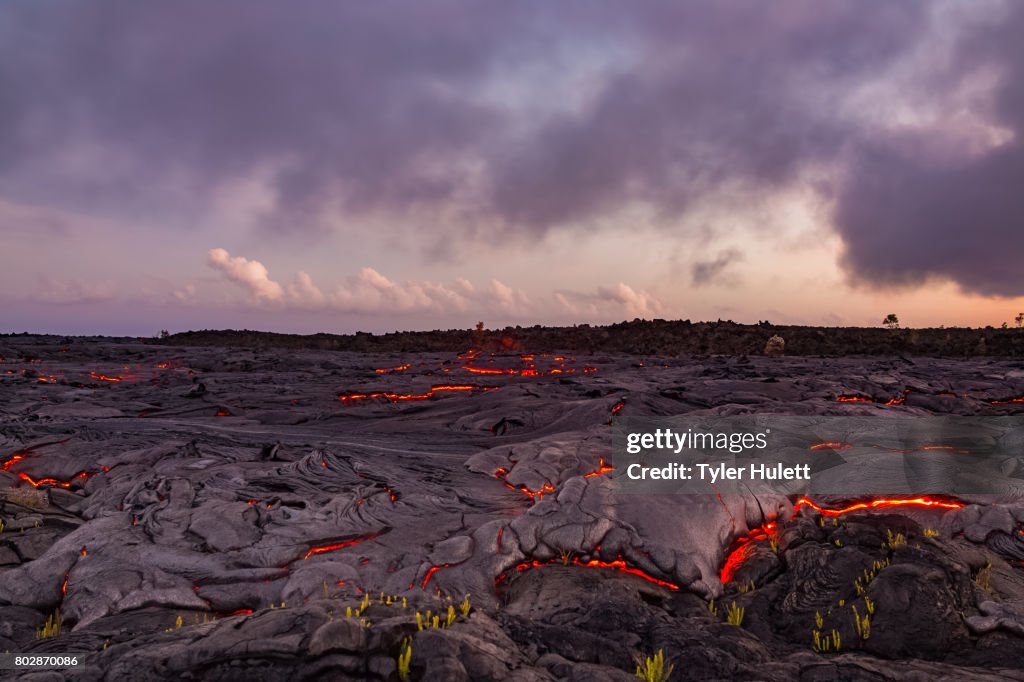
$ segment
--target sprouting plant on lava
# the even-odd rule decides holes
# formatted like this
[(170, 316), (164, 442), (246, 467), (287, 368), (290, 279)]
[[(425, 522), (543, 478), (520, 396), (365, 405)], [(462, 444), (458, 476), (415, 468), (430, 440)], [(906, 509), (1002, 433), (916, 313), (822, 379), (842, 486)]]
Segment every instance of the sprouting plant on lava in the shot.
[(779, 545), (777, 539), (773, 535), (769, 535), (768, 538), (770, 547), (773, 553), (778, 554), (779, 550)]
[(657, 653), (642, 660), (638, 658), (637, 660), (636, 677), (647, 682), (667, 682), (674, 669), (674, 664), (670, 663), (666, 665), (663, 650), (659, 649)]
[(756, 589), (754, 580), (752, 578), (749, 582), (741, 584), (739, 587), (740, 594), (745, 594), (752, 591)]
[(397, 672), (400, 680), (404, 680), (408, 679), (410, 672), (412, 649), (411, 641), (408, 637), (403, 640), (402, 649), (397, 658)]
[[(468, 617), (471, 609), (469, 594), (467, 594), (464, 599), (460, 606), (460, 610), (463, 617)], [(405, 601), (403, 597), (403, 606)]]
[(856, 605), (853, 605), (852, 608), (856, 631), (859, 637), (863, 640), (867, 640), (870, 635), (870, 614), (865, 614), (862, 618), (859, 614)]
[(730, 625), (739, 626), (741, 625), (744, 618), (745, 610), (743, 607), (738, 607), (735, 601), (733, 601), (728, 608), (726, 613), (727, 617), (727, 621)]
[(834, 538), (834, 543), (837, 548), (841, 548), (844, 546), (839, 538)]
[(978, 570), (974, 577), (975, 583), (981, 588), (986, 591), (991, 591), (990, 581), (990, 577), (992, 566), (991, 562), (987, 562), (986, 565)]
[(898, 547), (907, 545), (906, 536), (902, 533), (893, 533), (891, 529), (887, 529), (887, 536), (886, 541), (882, 546), (894, 551)]
[(58, 607), (53, 614), (49, 615), (42, 627), (36, 630), (36, 640), (54, 637), (60, 634), (61, 629), (63, 622), (63, 618)]
[(817, 653), (839, 652), (841, 648), (841, 639), (840, 634), (837, 629), (832, 629), (831, 634), (823, 636), (818, 630), (812, 630), (812, 649)]
[(717, 617), (718, 615), (718, 610), (715, 604), (714, 599), (711, 599), (708, 606), (708, 610), (711, 615)]
[(929, 538), (936, 537), (940, 535), (940, 531), (930, 528), (924, 528), (923, 533), (924, 537)]
[(456, 618), (456, 611), (453, 605), (449, 605), (446, 615), (445, 623), (446, 627), (451, 625), (455, 622)]
[(564, 549), (560, 551), (560, 558), (563, 565), (569, 566), (574, 556), (574, 551)]
[(1, 517), (0, 520), (0, 534), (2, 534), (4, 532), (5, 524), (3, 519)]
[(183, 619), (181, 615), (179, 614), (176, 619), (175, 622), (175, 629), (180, 629), (183, 625)]
[(820, 630), (823, 626), (824, 620), (820, 612), (821, 611), (816, 611), (815, 616), (815, 621), (816, 627)]

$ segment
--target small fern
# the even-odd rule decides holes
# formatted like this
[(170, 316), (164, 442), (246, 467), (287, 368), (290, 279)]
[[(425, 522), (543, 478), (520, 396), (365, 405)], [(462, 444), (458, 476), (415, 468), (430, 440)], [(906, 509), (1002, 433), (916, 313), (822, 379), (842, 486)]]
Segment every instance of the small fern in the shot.
[(674, 669), (674, 664), (668, 664), (666, 666), (663, 650), (659, 649), (655, 655), (646, 657), (643, 661), (638, 661), (635, 676), (645, 682), (667, 682)]

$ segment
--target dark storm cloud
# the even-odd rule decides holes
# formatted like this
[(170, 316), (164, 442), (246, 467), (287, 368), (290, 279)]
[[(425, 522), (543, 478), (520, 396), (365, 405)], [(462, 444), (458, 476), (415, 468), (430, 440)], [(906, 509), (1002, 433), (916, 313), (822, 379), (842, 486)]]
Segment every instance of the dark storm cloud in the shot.
[(840, 192), (835, 222), (847, 246), (844, 261), (849, 270), (871, 282), (918, 284), (930, 277), (951, 277), (967, 291), (996, 296), (1018, 296), (1024, 294), (1024, 43), (1019, 39), (1024, 27), (1024, 5), (1016, 3), (1010, 16), (994, 28), (971, 37), (957, 54), (956, 73), (951, 75), (949, 84), (983, 71), (985, 67), (995, 67), (1002, 77), (992, 114), (995, 123), (1014, 134), (1010, 141), (982, 153), (944, 154), (944, 137), (916, 134), (890, 135), (868, 142), (859, 149), (849, 179)]
[(713, 258), (697, 262), (692, 266), (691, 275), (692, 283), (696, 286), (702, 286), (719, 280), (729, 266), (742, 260), (743, 254), (733, 248), (720, 253)]
[[(236, 0), (141, 3), (136, 0), (7, 0), (0, 8), (0, 192), (9, 199), (89, 211), (169, 216), (170, 222), (187, 223), (207, 210), (225, 182), (267, 173), (277, 196), (266, 223), (280, 230), (311, 229), (333, 212), (389, 211), (399, 216), (455, 208), (450, 237), (484, 224), (503, 235), (538, 234), (603, 217), (631, 202), (644, 203), (667, 222), (682, 216), (695, 200), (725, 190), (743, 202), (785, 187), (822, 164), (851, 163), (834, 193), (849, 268), (877, 279), (914, 282), (930, 274), (953, 276), (967, 287), (991, 293), (1024, 293), (1024, 280), (986, 259), (1020, 249), (1019, 207), (1009, 178), (1020, 178), (1020, 146), (939, 167), (839, 112), (834, 93), (869, 81), (929, 37), (926, 3), (724, 1), (713, 3), (467, 2), (444, 0), (426, 3)], [(1022, 61), (1010, 30), (965, 48), (969, 65), (989, 60), (1020, 72)], [(1021, 73), (1014, 73), (1005, 87), (1000, 111), (1008, 125), (1020, 131)], [(955, 62), (951, 73), (921, 85), (937, 97), (964, 73)], [(556, 76), (577, 71), (588, 74), (582, 85)]]

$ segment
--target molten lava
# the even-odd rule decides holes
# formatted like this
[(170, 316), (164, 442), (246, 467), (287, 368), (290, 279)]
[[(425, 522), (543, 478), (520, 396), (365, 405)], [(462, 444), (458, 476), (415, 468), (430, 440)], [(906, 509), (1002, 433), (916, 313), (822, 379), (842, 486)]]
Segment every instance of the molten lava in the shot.
[[(881, 509), (896, 507), (915, 507), (949, 509), (958, 509), (966, 506), (960, 502), (927, 497), (909, 498), (880, 498), (856, 503), (840, 508), (823, 507), (806, 497), (801, 497), (794, 505), (794, 518), (803, 506), (812, 509), (824, 516), (835, 517), (859, 511)], [(754, 529), (746, 535), (736, 539), (728, 552), (719, 576), (723, 584), (731, 581), (736, 571), (752, 553), (754, 541), (773, 537), (776, 527), (776, 523), (768, 523)]]
[[(873, 398), (857, 394), (843, 394), (836, 397), (837, 402), (866, 403), (874, 403), (877, 401)], [(911, 389), (907, 388), (902, 391), (902, 393), (893, 398), (886, 401), (883, 405), (890, 406), (903, 405)]]
[(545, 493), (554, 492), (555, 490), (554, 486), (550, 484), (545, 484), (540, 490), (532, 491), (524, 486), (517, 487), (511, 484), (505, 479), (509, 471), (503, 467), (495, 470), (495, 477), (502, 481), (504, 485), (510, 489), (521, 492), (535, 499), (542, 498)]
[(444, 564), (437, 566), (433, 566), (429, 568), (423, 580), (421, 585), (421, 589), (426, 590), (428, 584), (434, 574), (441, 569), (450, 567), (450, 564)]
[(36, 480), (32, 478), (27, 474), (20, 472), (16, 475), (36, 488), (45, 485), (53, 487), (70, 488), (74, 481), (86, 479), (97, 472), (81, 471), (68, 480), (62, 480), (50, 477)]
[(101, 374), (99, 374), (94, 371), (90, 371), (88, 374), (89, 377), (97, 380), (109, 382), (121, 382), (123, 379), (123, 377), (117, 376), (108, 376)]
[(736, 571), (749, 556), (752, 551), (754, 541), (772, 537), (776, 528), (776, 523), (766, 523), (761, 526), (753, 529), (746, 535), (736, 539), (727, 554), (726, 560), (720, 572), (720, 579), (723, 584), (731, 581)]
[(511, 375), (518, 374), (519, 370), (508, 368), (483, 368), (473, 367), (465, 363), (461, 368), (472, 373), (490, 375)]
[[(613, 561), (608, 562), (598, 560), (582, 561), (576, 557), (568, 564), (556, 559), (544, 562), (535, 560), (518, 564), (513, 570), (517, 573), (521, 573), (527, 570), (549, 566), (571, 566), (581, 568), (589, 568), (612, 569), (639, 577), (649, 582), (674, 590), (680, 590), (679, 585), (654, 577), (639, 569), (630, 566), (621, 557)], [(507, 573), (497, 577), (496, 585), (507, 579)]]
[(403, 372), (411, 367), (412, 367), (412, 363), (406, 363), (397, 367), (389, 368), (381, 368), (375, 369), (375, 372), (381, 374), (394, 373), (398, 373)]
[(625, 406), (626, 402), (624, 398), (619, 400), (616, 404), (611, 407), (611, 413), (613, 416), (618, 414)]
[(810, 446), (809, 449), (813, 451), (828, 450), (845, 450), (854, 447), (851, 444), (839, 442), (821, 442)]
[(1024, 396), (1018, 396), (1000, 400), (991, 400), (989, 404), (996, 405), (1002, 405), (1020, 403), (1024, 403)]
[(383, 398), (392, 402), (417, 401), (427, 400), (439, 393), (448, 392), (468, 392), (497, 390), (497, 387), (493, 387), (468, 384), (462, 385), (435, 385), (427, 392), (420, 394), (408, 394), (385, 392), (357, 393), (343, 393), (338, 396), (340, 401), (346, 403), (353, 403), (359, 401)]
[(368, 533), (353, 539), (330, 544), (312, 547), (303, 558), (304, 561), (314, 555), (337, 550), (356, 545), (374, 539), (379, 536), (379, 533)]
[(599, 459), (599, 469), (584, 475), (584, 478), (589, 478), (598, 476), (603, 475), (610, 472), (616, 470), (612, 466), (607, 464), (603, 459)]
[(963, 503), (954, 501), (937, 499), (928, 497), (908, 498), (879, 498), (868, 501), (855, 503), (846, 507), (836, 509), (821, 507), (808, 498), (802, 496), (794, 506), (794, 513), (798, 512), (801, 508), (806, 506), (825, 516), (839, 516), (861, 510), (894, 507), (934, 507), (948, 509), (958, 509), (964, 507)]

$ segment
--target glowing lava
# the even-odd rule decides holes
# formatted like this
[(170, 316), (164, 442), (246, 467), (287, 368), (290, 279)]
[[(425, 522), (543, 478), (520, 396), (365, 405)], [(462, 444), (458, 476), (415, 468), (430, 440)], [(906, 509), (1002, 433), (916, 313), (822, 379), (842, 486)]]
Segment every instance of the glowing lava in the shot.
[(508, 368), (483, 368), (473, 367), (467, 364), (461, 366), (461, 368), (472, 373), (490, 375), (511, 375), (518, 374), (519, 370)]
[[(98, 472), (96, 471), (81, 471), (73, 476), (71, 479), (65, 480), (50, 477), (38, 479), (34, 479), (27, 474), (22, 472), (17, 473), (18, 477), (36, 488), (45, 485), (53, 487), (70, 488), (74, 481), (79, 480), (84, 480)], [(105, 466), (102, 471), (109, 471)]]
[(88, 374), (89, 377), (97, 380), (109, 382), (121, 382), (123, 379), (123, 377), (117, 376), (108, 376), (94, 372), (95, 371), (90, 371)]
[(497, 390), (497, 387), (492, 387), (469, 384), (462, 385), (435, 385), (427, 392), (420, 394), (407, 394), (387, 392), (355, 393), (343, 393), (338, 396), (340, 401), (346, 403), (352, 403), (363, 400), (378, 399), (382, 398), (394, 402), (416, 401), (427, 400), (439, 393), (450, 392), (472, 392), (479, 391), (483, 392)]
[(450, 564), (443, 564), (439, 566), (432, 566), (427, 572), (423, 580), (421, 585), (421, 589), (426, 590), (428, 584), (434, 574), (441, 569), (450, 567)]
[(412, 367), (412, 363), (406, 363), (397, 367), (389, 368), (381, 368), (375, 369), (375, 372), (381, 374), (394, 373), (398, 373), (403, 372), (411, 367)]
[(991, 400), (989, 404), (996, 405), (1002, 405), (1011, 404), (1024, 403), (1024, 396), (1018, 396), (1006, 399), (998, 400)]
[(825, 516), (839, 516), (849, 513), (862, 510), (896, 507), (919, 507), (953, 509), (958, 509), (964, 507), (964, 503), (953, 501), (936, 499), (928, 497), (908, 498), (880, 498), (864, 502), (855, 503), (846, 507), (836, 509), (821, 507), (808, 498), (802, 496), (794, 506), (794, 513), (798, 512), (802, 507), (808, 507)]
[[(837, 508), (822, 507), (806, 497), (801, 497), (794, 505), (794, 518), (803, 506), (812, 509), (824, 516), (835, 517), (859, 511), (882, 509), (896, 507), (914, 507), (948, 509), (958, 509), (966, 506), (961, 502), (924, 497), (912, 498), (881, 498), (855, 503), (845, 507)], [(723, 584), (731, 581), (736, 571), (750, 555), (753, 550), (753, 542), (772, 537), (776, 529), (776, 523), (768, 523), (752, 530), (747, 535), (736, 539), (728, 552), (719, 576)]]
[(550, 484), (545, 484), (540, 490), (532, 491), (524, 486), (518, 487), (511, 484), (505, 479), (509, 471), (503, 467), (495, 470), (495, 477), (502, 481), (504, 485), (510, 489), (521, 492), (535, 499), (543, 497), (544, 493), (555, 492), (554, 486)]
[(616, 470), (612, 466), (607, 464), (603, 459), (599, 459), (599, 469), (584, 475), (584, 478), (589, 478), (598, 476), (603, 475), (610, 472)]
[[(544, 562), (535, 560), (518, 564), (513, 570), (517, 573), (521, 573), (527, 570), (549, 566), (571, 566), (581, 568), (588, 568), (611, 569), (639, 577), (649, 582), (674, 590), (680, 590), (678, 585), (652, 576), (641, 570), (630, 566), (621, 558), (609, 562), (597, 560), (581, 561), (577, 558), (573, 558), (572, 562), (567, 564), (555, 559)], [(497, 577), (496, 585), (507, 579), (507, 573)]]
[(810, 446), (809, 450), (815, 451), (826, 450), (845, 450), (854, 447), (851, 444), (839, 442), (821, 442)]
[[(876, 399), (858, 394), (843, 394), (836, 397), (837, 402), (862, 403), (875, 403)], [(911, 389), (907, 388), (902, 391), (902, 393), (884, 403), (887, 406), (894, 406), (904, 404)]]
[(304, 561), (314, 555), (333, 551), (356, 545), (374, 539), (379, 536), (379, 533), (368, 533), (353, 539), (331, 544), (311, 547), (303, 558)]
[(754, 541), (772, 537), (776, 527), (776, 523), (766, 523), (761, 526), (752, 530), (746, 535), (736, 539), (727, 555), (726, 560), (720, 572), (720, 579), (723, 584), (731, 581), (736, 571), (748, 557), (752, 551)]

